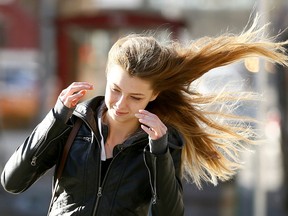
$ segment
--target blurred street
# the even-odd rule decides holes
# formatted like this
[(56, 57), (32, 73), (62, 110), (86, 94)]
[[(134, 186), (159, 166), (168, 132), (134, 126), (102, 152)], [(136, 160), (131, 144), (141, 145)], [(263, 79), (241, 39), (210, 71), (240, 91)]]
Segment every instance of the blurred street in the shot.
[[(261, 22), (272, 22), (267, 33), (273, 35), (283, 32), (277, 40), (288, 40), (288, 0), (242, 0), (211, 0), (207, 1), (197, 0), (91, 0), (78, 0), (71, 4), (71, 0), (0, 0), (0, 173), (7, 160), (54, 104), (60, 90), (74, 81), (89, 81), (96, 87), (85, 99), (97, 95), (104, 95), (106, 79), (105, 70), (108, 52), (112, 44), (121, 36), (131, 33), (153, 32), (161, 41), (175, 39), (185, 43), (203, 36), (217, 36), (227, 30), (232, 33), (240, 33), (256, 13), (261, 14)], [(249, 58), (239, 63), (219, 68), (207, 73), (200, 90), (206, 92), (228, 85), (233, 90), (259, 92), (266, 101), (258, 104), (238, 104), (237, 114), (255, 117), (265, 124), (258, 129), (268, 141), (252, 153), (241, 155), (245, 166), (230, 182), (220, 183), (215, 187), (204, 183), (202, 191), (198, 189), (192, 184), (184, 184), (184, 199), (186, 210), (186, 216), (288, 216), (288, 72), (287, 68), (272, 65), (257, 58)], [(21, 194), (9, 194), (0, 186), (0, 216), (45, 216), (50, 202), (53, 168), (29, 189)]]

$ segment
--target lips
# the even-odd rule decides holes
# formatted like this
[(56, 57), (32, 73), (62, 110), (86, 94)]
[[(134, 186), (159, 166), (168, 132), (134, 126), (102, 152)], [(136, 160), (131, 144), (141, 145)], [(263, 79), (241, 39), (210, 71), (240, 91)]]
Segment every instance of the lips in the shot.
[(115, 114), (118, 116), (120, 116), (128, 114), (128, 112), (120, 111), (119, 110), (115, 110)]

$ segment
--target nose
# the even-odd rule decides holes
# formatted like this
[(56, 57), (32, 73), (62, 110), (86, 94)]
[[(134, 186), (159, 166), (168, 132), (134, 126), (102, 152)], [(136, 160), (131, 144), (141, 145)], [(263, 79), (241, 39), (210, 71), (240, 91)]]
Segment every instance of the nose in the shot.
[(125, 99), (124, 95), (123, 95), (119, 96), (119, 97), (116, 103), (115, 104), (117, 108), (121, 108), (124, 107), (126, 102), (125, 103)]

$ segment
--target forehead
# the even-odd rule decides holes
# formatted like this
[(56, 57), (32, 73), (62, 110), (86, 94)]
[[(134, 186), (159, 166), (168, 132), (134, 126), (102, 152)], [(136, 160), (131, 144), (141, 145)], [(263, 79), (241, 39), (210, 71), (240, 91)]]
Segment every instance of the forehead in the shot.
[(113, 65), (111, 68), (110, 66), (107, 72), (107, 81), (109, 85), (113, 85), (113, 84), (120, 88), (124, 91), (131, 93), (142, 93), (147, 91), (153, 91), (151, 87), (151, 83), (149, 81), (133, 76), (131, 76), (121, 67), (117, 65)]

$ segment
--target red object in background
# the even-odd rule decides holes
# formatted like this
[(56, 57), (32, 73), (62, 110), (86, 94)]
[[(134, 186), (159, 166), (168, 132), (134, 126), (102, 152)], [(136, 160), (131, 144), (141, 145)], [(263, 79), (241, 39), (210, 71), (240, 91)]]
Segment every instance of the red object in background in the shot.
[(9, 49), (37, 49), (39, 46), (39, 31), (38, 20), (22, 8), (17, 2), (18, 1), (13, 1), (12, 3), (0, 5), (0, 27), (2, 36), (4, 41), (5, 42), (1, 44), (2, 48)]
[(38, 98), (39, 88), (37, 85), (38, 73), (36, 64), (37, 62), (37, 54), (39, 47), (39, 26), (37, 17), (31, 12), (27, 11), (15, 0), (5, 4), (0, 4), (0, 55), (1, 59), (0, 63), (0, 128), (10, 128), (23, 127), (28, 125), (38, 113), (39, 105)]

